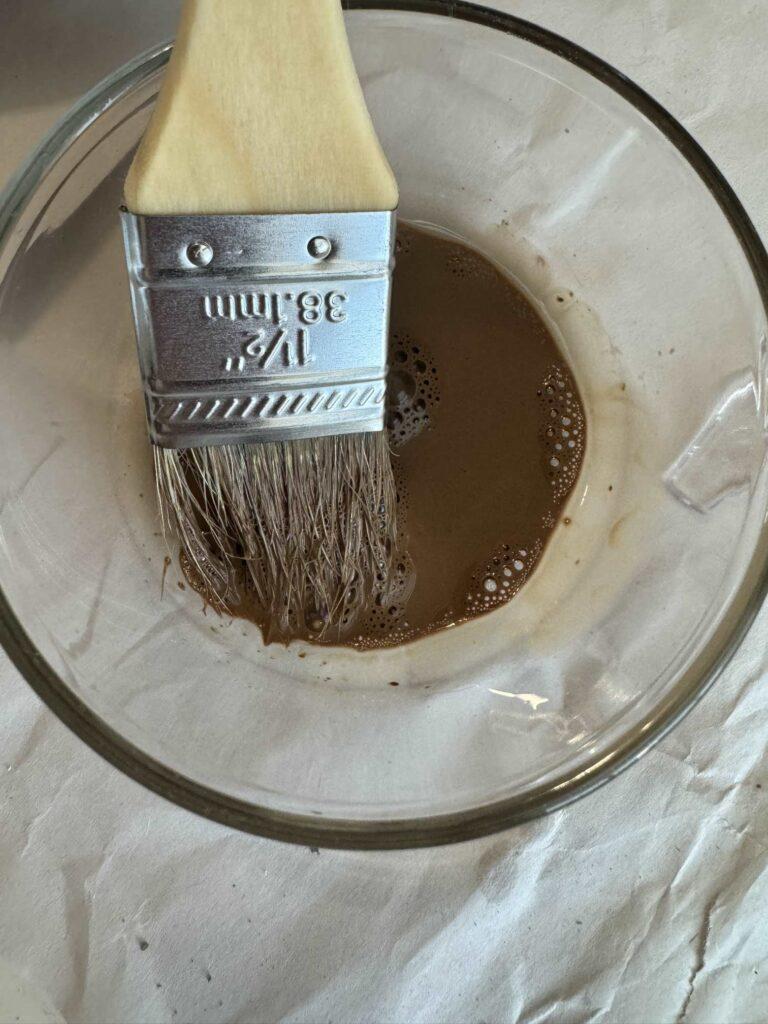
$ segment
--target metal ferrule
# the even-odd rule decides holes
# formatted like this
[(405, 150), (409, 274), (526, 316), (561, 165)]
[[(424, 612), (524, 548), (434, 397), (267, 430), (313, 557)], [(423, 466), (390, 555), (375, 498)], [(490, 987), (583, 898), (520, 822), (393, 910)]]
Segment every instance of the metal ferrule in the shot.
[(169, 448), (286, 440), (383, 429), (389, 309), (396, 214), (379, 212), (284, 215), (140, 216), (121, 213), (150, 435), (154, 444)]

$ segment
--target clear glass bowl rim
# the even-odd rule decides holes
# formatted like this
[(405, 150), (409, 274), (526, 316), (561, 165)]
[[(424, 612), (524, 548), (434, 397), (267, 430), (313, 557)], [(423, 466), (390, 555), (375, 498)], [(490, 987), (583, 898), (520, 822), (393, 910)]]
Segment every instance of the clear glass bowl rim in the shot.
[[(391, 849), (421, 847), (462, 841), (494, 833), (561, 808), (590, 793), (629, 767), (666, 735), (707, 692), (740, 645), (768, 593), (768, 525), (762, 531), (747, 571), (722, 623), (694, 663), (650, 715), (627, 732), (608, 750), (597, 751), (591, 764), (522, 795), (458, 813), (404, 820), (358, 821), (279, 812), (227, 796), (187, 778), (145, 754), (89, 709), (50, 667), (28, 636), (0, 588), (0, 643), (22, 676), (49, 708), (86, 744), (129, 777), (178, 805), (217, 822), (256, 835), (305, 845), (357, 849)], [(643, 114), (677, 148), (719, 204), (743, 250), (768, 317), (768, 255), (751, 220), (724, 176), (695, 140), (663, 106), (606, 61), (551, 31), (519, 17), (463, 0), (341, 0), (346, 9), (412, 12), (451, 17), (515, 36), (560, 56), (611, 88)], [(8, 242), (24, 208), (56, 160), (102, 114), (167, 62), (172, 44), (163, 44), (144, 53), (101, 82), (65, 115), (24, 164), (0, 196), (0, 249)]]

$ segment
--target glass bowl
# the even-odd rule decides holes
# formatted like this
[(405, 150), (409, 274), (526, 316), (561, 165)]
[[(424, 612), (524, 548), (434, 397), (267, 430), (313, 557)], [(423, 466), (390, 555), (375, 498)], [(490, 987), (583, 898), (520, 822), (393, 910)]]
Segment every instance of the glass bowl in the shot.
[(586, 397), (590, 443), (581, 480), (538, 570), (517, 598), (489, 616), (398, 649), (365, 653), (293, 645), (264, 648), (254, 627), (204, 612), (167, 557), (157, 519), (118, 220), (122, 179), (150, 112), (169, 49), (145, 55), (98, 87), (55, 130), (3, 196), (0, 219), (0, 639), (39, 696), (92, 747), (128, 774), (177, 803), (234, 827), (286, 840), (335, 846), (400, 847), (467, 839), (554, 810), (615, 776), (674, 725), (708, 687), (741, 641), (766, 588), (766, 254), (737, 199), (704, 153), (666, 112), (619, 73), (572, 44), (524, 21), (470, 3), (350, 2), (349, 30), (369, 105), (402, 189), (402, 216), (448, 229), (484, 251), (527, 287), (558, 333)]

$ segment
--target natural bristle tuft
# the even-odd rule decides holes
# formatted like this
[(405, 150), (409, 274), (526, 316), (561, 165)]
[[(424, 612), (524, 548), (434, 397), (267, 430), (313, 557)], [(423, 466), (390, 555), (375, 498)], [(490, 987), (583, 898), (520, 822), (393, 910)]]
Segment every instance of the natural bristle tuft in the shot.
[(345, 620), (351, 622), (387, 576), (396, 545), (397, 499), (387, 435), (383, 432), (326, 437), (281, 443), (206, 447), (181, 450), (154, 448), (157, 487), (164, 529), (177, 535), (190, 569), (211, 601), (223, 609), (238, 604), (243, 587), (253, 596), (274, 632), (282, 638), (311, 633), (321, 636)]

